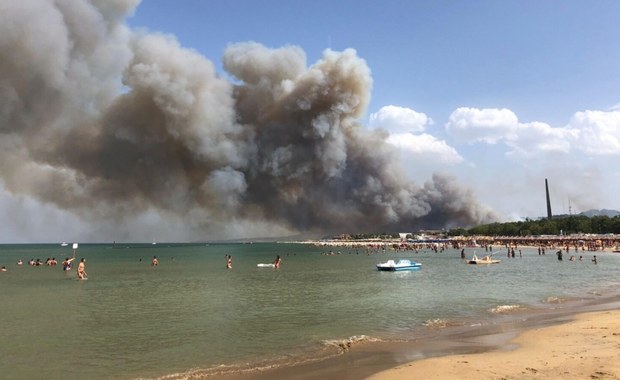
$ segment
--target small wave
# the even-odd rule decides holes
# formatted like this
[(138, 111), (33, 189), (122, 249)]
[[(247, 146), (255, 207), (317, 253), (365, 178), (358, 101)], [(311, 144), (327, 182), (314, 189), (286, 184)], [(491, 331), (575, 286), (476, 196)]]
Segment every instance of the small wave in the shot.
[(278, 360), (273, 360), (260, 362), (231, 365), (219, 365), (209, 368), (195, 368), (182, 372), (172, 373), (153, 378), (143, 378), (141, 377), (134, 380), (191, 380), (234, 375), (245, 375), (253, 373), (258, 373), (279, 368), (313, 362), (323, 360), (325, 357), (318, 356), (304, 359), (282, 358)]
[(565, 302), (566, 302), (567, 299), (562, 297), (552, 296), (550, 296), (543, 300), (542, 302), (548, 304), (561, 304)]
[[(288, 367), (310, 363), (317, 362), (333, 356), (343, 354), (355, 345), (371, 342), (379, 342), (382, 340), (364, 335), (360, 335), (338, 340), (326, 340), (322, 342), (324, 347), (332, 349), (316, 351), (307, 356), (287, 355), (255, 362), (226, 365), (217, 365), (210, 368), (194, 368), (186, 371), (168, 374), (153, 378), (143, 378), (141, 377), (134, 380), (190, 380), (225, 376), (239, 374), (244, 375), (262, 372), (279, 368)], [(334, 352), (333, 348), (338, 351)]]
[(501, 305), (490, 309), (489, 311), (494, 314), (504, 314), (517, 311), (524, 309), (524, 307), (520, 305)]
[(377, 342), (381, 341), (380, 339), (371, 337), (364, 335), (360, 335), (358, 336), (354, 336), (344, 339), (325, 340), (323, 343), (325, 346), (338, 348), (343, 353), (347, 351), (355, 345), (371, 342)]
[(428, 328), (435, 329), (445, 328), (449, 327), (460, 326), (463, 324), (455, 321), (453, 321), (442, 319), (432, 319), (424, 322), (423, 325)]
[(237, 374), (244, 374), (263, 371), (280, 367), (280, 365), (274, 364), (268, 364), (254, 365), (246, 364), (244, 365), (222, 365), (206, 369), (196, 368), (181, 372), (168, 374), (153, 378), (138, 378), (134, 380), (188, 380), (230, 375)]

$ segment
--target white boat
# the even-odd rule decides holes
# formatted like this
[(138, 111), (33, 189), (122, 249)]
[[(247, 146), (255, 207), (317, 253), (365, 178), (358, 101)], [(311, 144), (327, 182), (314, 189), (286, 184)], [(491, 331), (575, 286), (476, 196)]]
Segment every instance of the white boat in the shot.
[(62, 241), (61, 246), (66, 247), (64, 246), (68, 246), (68, 243), (64, 242), (63, 243)]
[(474, 254), (472, 258), (473, 259), (467, 260), (467, 264), (493, 264), (498, 263), (501, 261), (496, 259), (492, 259), (491, 255), (487, 255), (480, 259)]
[(417, 270), (421, 269), (421, 264), (407, 259), (400, 259), (397, 263), (393, 260), (389, 260), (384, 263), (377, 264), (377, 269), (380, 271), (400, 271), (413, 270)]
[(260, 263), (256, 265), (258, 266), (256, 267), (258, 267), (275, 268), (275, 264), (271, 263)]

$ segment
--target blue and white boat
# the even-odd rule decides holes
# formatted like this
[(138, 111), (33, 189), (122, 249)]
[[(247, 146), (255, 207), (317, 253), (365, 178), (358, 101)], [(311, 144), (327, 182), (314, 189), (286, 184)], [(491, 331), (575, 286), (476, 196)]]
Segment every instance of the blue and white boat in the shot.
[(406, 271), (417, 270), (421, 269), (421, 264), (407, 259), (400, 259), (397, 263), (393, 260), (389, 260), (384, 263), (377, 264), (377, 269), (380, 271)]

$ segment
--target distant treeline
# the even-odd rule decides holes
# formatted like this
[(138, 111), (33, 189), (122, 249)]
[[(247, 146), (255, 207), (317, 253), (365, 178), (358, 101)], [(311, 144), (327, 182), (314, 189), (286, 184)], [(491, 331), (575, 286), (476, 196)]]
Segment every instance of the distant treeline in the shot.
[(486, 224), (467, 229), (461, 228), (451, 229), (448, 234), (452, 236), (485, 235), (488, 236), (516, 236), (557, 235), (562, 234), (566, 235), (583, 233), (584, 234), (605, 234), (609, 233), (620, 234), (620, 216), (609, 217), (607, 216), (596, 216), (590, 217), (582, 215), (571, 215), (569, 216), (560, 216), (549, 219), (532, 220), (528, 218), (524, 221)]

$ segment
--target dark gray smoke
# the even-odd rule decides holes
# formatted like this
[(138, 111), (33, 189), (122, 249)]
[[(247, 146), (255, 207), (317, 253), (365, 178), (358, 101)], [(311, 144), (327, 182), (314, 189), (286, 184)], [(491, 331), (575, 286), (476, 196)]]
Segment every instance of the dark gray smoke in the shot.
[(0, 172), (6, 191), (23, 194), (67, 211), (104, 229), (105, 238), (146, 238), (132, 236), (131, 229), (148, 219), (165, 226), (162, 239), (190, 239), (277, 235), (301, 232), (394, 231), (467, 225), (491, 219), (491, 214), (475, 200), (470, 191), (461, 189), (450, 179), (437, 176), (420, 188), (406, 178), (383, 133), (365, 130), (358, 122), (368, 103), (372, 85), (370, 70), (354, 50), (326, 51), (320, 61), (308, 67), (304, 51), (296, 47), (270, 49), (254, 42), (230, 45), (223, 56), (224, 69), (237, 79), (234, 84), (218, 76), (212, 63), (192, 50), (184, 49), (170, 36), (131, 31), (123, 20), (137, 6), (138, 0), (19, 0), (0, 0)]

